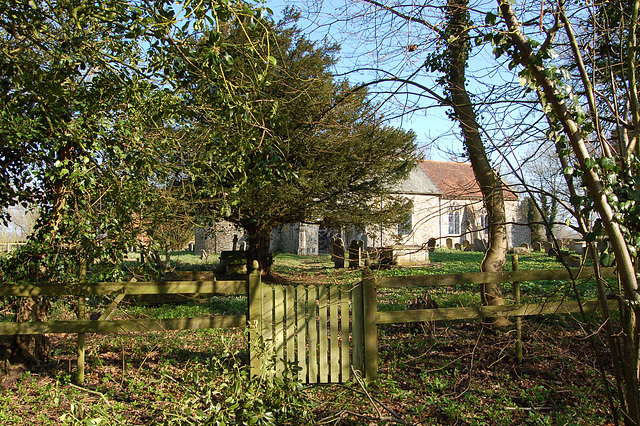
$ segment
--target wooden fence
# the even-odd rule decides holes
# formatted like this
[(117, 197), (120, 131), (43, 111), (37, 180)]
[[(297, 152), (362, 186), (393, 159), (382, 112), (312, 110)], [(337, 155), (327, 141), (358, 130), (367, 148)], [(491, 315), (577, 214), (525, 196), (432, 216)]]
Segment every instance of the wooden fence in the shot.
[[(378, 310), (377, 289), (388, 288), (451, 286), (494, 282), (501, 283), (512, 282), (518, 294), (520, 281), (588, 279), (594, 274), (589, 270), (516, 271), (496, 273), (472, 273), (379, 278), (369, 269), (364, 270), (362, 281), (350, 288), (333, 285), (274, 285), (262, 283), (256, 264), (246, 280), (217, 281), (212, 273), (192, 273), (183, 276), (181, 281), (110, 283), (91, 283), (62, 285), (0, 284), (0, 296), (78, 296), (78, 321), (0, 322), (0, 335), (59, 333), (78, 333), (78, 382), (84, 379), (84, 333), (101, 333), (139, 332), (215, 328), (243, 328), (250, 324), (250, 345), (262, 339), (278, 364), (289, 362), (299, 365), (299, 378), (308, 383), (331, 383), (346, 381), (353, 370), (360, 370), (369, 381), (377, 378), (378, 362), (378, 325), (384, 324), (450, 320), (478, 320), (495, 316), (518, 317), (579, 312), (580, 308), (590, 312), (598, 308), (597, 301), (587, 301), (580, 305), (575, 301), (521, 304), (517, 295), (516, 303), (507, 305), (410, 310), (386, 312)], [(111, 320), (114, 311), (126, 295), (172, 295), (176, 294), (222, 295), (248, 294), (248, 315), (218, 316), (188, 318)], [(97, 320), (86, 320), (83, 307), (85, 298), (92, 295), (112, 296), (112, 300)], [(251, 346), (251, 366), (254, 373), (259, 373), (265, 358)], [(616, 276), (612, 267), (602, 270), (605, 279)], [(613, 310), (617, 308), (617, 301), (611, 300), (608, 307)]]
[[(78, 334), (77, 382), (83, 383), (84, 375), (85, 333), (147, 332), (154, 331), (245, 327), (247, 323), (246, 315), (194, 317), (190, 318), (111, 320), (112, 315), (125, 296), (140, 295), (215, 295), (247, 294), (247, 280), (216, 281), (213, 271), (181, 274), (182, 281), (140, 282), (115, 282), (79, 283), (64, 285), (0, 284), (0, 296), (19, 296), (23, 297), (38, 296), (53, 297), (78, 296), (78, 320), (65, 320), (14, 322), (0, 322), (0, 335), (63, 333)], [(85, 320), (85, 300), (86, 296), (109, 296), (113, 298), (97, 320)]]

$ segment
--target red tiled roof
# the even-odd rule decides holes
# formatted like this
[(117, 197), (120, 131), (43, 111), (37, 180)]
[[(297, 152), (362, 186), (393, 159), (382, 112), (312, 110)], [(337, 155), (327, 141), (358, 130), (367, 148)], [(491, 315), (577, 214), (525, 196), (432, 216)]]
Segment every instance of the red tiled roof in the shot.
[[(480, 188), (476, 180), (471, 164), (467, 163), (460, 163), (422, 160), (418, 162), (420, 166), (442, 192), (444, 197), (449, 198), (466, 198), (481, 199), (482, 195)], [(505, 200), (518, 200), (517, 195), (508, 189), (505, 193)]]

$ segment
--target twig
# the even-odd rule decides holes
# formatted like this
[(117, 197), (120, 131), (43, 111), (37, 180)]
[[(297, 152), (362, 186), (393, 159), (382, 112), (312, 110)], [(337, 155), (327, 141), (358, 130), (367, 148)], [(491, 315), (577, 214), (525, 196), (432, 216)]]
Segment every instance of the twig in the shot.
[(115, 418), (116, 414), (113, 407), (110, 402), (103, 393), (85, 388), (74, 384), (69, 382), (69, 386), (85, 392), (99, 396), (106, 404), (109, 408), (111, 412)]
[[(381, 402), (374, 400), (366, 389), (359, 376), (355, 369), (351, 365), (351, 370), (359, 385), (362, 390), (378, 413), (378, 418), (373, 420), (385, 421), (387, 422), (391, 421), (398, 424), (409, 425), (413, 426), (413, 423), (408, 422), (402, 418), (396, 413)], [(380, 406), (393, 416), (391, 417), (383, 417), (379, 408), (378, 409), (378, 405)], [(366, 418), (369, 416), (357, 415), (361, 417)], [(351, 413), (346, 411), (342, 411), (345, 413)]]
[(339, 412), (332, 418), (328, 421), (332, 421), (335, 419), (336, 423), (347, 415), (352, 416), (366, 420), (372, 421), (383, 422), (390, 422), (404, 425), (408, 425), (413, 426), (413, 424), (406, 421), (400, 418), (392, 417), (375, 417), (361, 414), (346, 410), (344, 410)]
[(351, 369), (353, 374), (361, 388), (366, 395), (369, 400), (374, 408), (375, 408), (378, 414), (378, 417), (381, 418), (382, 416), (381, 412), (378, 407), (369, 393), (366, 389), (359, 376), (358, 372), (356, 372), (352, 364)]
[(517, 410), (524, 411), (544, 411), (551, 410), (554, 408), (552, 407), (504, 407), (505, 410), (510, 411), (519, 411)]
[(467, 375), (469, 379), (467, 386), (460, 394), (454, 397), (454, 399), (458, 399), (466, 393), (470, 387), (471, 383), (471, 376), (474, 365), (475, 352), (478, 346), (480, 339), (482, 336), (484, 328), (481, 328), (480, 332), (476, 341), (473, 349), (471, 354), (471, 358)]

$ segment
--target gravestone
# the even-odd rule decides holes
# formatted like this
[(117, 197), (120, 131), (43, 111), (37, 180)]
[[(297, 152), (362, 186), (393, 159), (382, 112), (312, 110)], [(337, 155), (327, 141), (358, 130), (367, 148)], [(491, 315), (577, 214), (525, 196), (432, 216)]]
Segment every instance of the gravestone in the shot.
[(470, 245), (469, 241), (465, 239), (464, 241), (463, 239), (462, 246), (465, 251)]
[(532, 245), (533, 251), (537, 252), (541, 252), (542, 250), (542, 244), (539, 242), (534, 242)]
[(462, 248), (462, 247), (460, 243), (456, 243), (455, 242), (454, 247), (457, 250), (461, 250)]
[(435, 251), (437, 240), (434, 238), (430, 238), (427, 243), (428, 250), (431, 252)]
[(235, 251), (222, 251), (220, 257), (220, 264), (219, 271), (227, 275), (247, 274), (247, 253), (244, 251)]
[(514, 247), (508, 250), (509, 255), (510, 254), (516, 254), (522, 256), (526, 256), (531, 254), (531, 253), (528, 247), (524, 247), (520, 246), (521, 247)]
[(337, 237), (332, 239), (332, 244), (331, 257), (334, 263), (334, 269), (340, 269), (345, 267), (345, 252), (343, 240), (339, 237)]
[(363, 245), (363, 241), (359, 240), (352, 240), (352, 241), (349, 247), (349, 269), (358, 269), (361, 265), (362, 251)]
[(446, 245), (448, 249), (452, 249), (453, 247), (453, 240), (450, 238), (445, 239)]
[(574, 241), (573, 244), (573, 250), (576, 254), (580, 255), (584, 255), (586, 251), (586, 242), (584, 241)]
[(525, 243), (523, 243), (519, 246), (528, 250), (529, 250), (530, 246), (529, 248), (529, 244)]
[(485, 240), (479, 239), (475, 239), (474, 242), (474, 251), (478, 251), (483, 252), (487, 250), (488, 244)]

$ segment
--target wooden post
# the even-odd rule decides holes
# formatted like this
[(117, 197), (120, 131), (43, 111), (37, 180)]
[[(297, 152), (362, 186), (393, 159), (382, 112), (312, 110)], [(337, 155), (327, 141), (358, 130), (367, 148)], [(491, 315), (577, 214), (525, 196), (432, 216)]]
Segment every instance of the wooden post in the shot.
[[(522, 342), (522, 318), (518, 316), (516, 319), (516, 340), (515, 345), (516, 359), (518, 363), (521, 363), (523, 359)], [(514, 300), (515, 304), (519, 305), (521, 303), (520, 282), (513, 282)], [(517, 254), (513, 254), (512, 261), (512, 270), (516, 272), (519, 268), (519, 259)]]
[[(77, 338), (77, 374), (76, 379), (77, 383), (81, 385), (84, 384), (85, 376), (85, 333), (78, 333)], [(85, 303), (85, 296), (78, 296), (77, 316), (80, 321), (84, 320), (86, 308)], [(80, 263), (79, 279), (82, 284), (86, 283), (87, 265), (86, 259), (82, 259)]]
[(378, 371), (378, 327), (376, 323), (377, 301), (376, 280), (375, 275), (370, 268), (370, 263), (364, 268), (362, 282), (363, 286), (364, 348), (364, 375), (367, 382), (371, 382), (377, 379)]
[(260, 375), (261, 371), (261, 359), (255, 348), (262, 334), (263, 325), (262, 310), (262, 296), (261, 275), (259, 271), (259, 263), (254, 259), (252, 266), (252, 270), (247, 281), (248, 314), (247, 318), (249, 330), (249, 346), (251, 373), (253, 375)]

